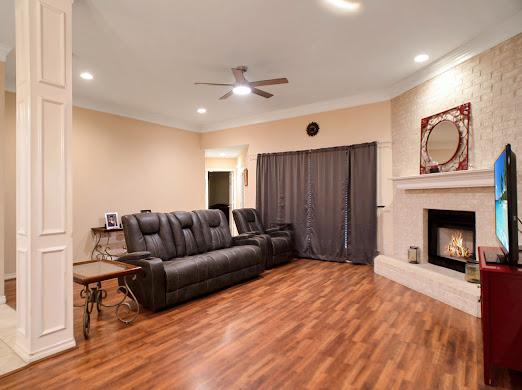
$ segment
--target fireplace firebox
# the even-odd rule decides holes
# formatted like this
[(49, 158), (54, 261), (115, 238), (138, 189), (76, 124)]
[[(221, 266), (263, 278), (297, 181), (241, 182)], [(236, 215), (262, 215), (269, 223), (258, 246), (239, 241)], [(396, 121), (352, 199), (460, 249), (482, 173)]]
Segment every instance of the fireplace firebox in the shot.
[(433, 264), (455, 270), (461, 272), (465, 272), (466, 261), (475, 260), (476, 237), (475, 220), (475, 213), (466, 211), (438, 210), (430, 209), (428, 212), (428, 261)]

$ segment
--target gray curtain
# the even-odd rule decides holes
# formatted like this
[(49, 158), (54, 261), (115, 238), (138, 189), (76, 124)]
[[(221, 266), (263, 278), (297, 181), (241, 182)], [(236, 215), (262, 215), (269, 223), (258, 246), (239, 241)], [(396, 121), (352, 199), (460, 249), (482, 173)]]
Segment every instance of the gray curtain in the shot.
[(294, 224), (296, 240), (296, 252), (299, 257), (313, 258), (330, 261), (351, 261), (355, 263), (371, 263), (376, 253), (377, 210), (376, 205), (377, 147), (376, 143), (285, 153), (259, 154), (257, 161), (257, 197), (256, 206), (265, 224), (269, 226), (274, 223), (290, 222)]

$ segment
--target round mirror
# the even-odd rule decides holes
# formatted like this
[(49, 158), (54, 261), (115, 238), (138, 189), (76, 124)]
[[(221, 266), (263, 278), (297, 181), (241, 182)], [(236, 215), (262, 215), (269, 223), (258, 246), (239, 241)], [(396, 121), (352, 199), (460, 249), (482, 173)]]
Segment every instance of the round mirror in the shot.
[(460, 137), (459, 131), (455, 124), (448, 120), (444, 120), (435, 125), (431, 131), (427, 143), (427, 152), (432, 161), (440, 164), (444, 164), (450, 161), (458, 149)]

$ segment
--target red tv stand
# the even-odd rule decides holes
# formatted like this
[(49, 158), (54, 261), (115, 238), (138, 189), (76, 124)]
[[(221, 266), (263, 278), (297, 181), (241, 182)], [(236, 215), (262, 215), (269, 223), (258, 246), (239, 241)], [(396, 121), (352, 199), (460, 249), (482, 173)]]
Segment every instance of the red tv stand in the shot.
[(487, 385), (493, 384), (492, 368), (499, 367), (522, 371), (522, 267), (515, 267), (499, 264), (486, 263), (485, 258), (493, 258), (495, 253), (500, 253), (500, 249), (493, 247), (479, 247), (480, 274), (481, 280), (481, 308), (483, 343), (484, 369), (484, 380)]

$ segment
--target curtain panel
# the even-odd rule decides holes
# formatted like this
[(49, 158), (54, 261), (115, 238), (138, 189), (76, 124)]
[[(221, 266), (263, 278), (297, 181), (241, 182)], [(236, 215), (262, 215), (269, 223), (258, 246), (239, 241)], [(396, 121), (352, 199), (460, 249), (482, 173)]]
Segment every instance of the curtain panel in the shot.
[(311, 150), (281, 153), (261, 154), (257, 156), (257, 177), (256, 206), (266, 226), (278, 223), (290, 222), (295, 226), (296, 252), (299, 257), (311, 258), (329, 261), (351, 262), (366, 264), (372, 263), (376, 254), (377, 234), (376, 182), (377, 176), (377, 143), (366, 144)]

